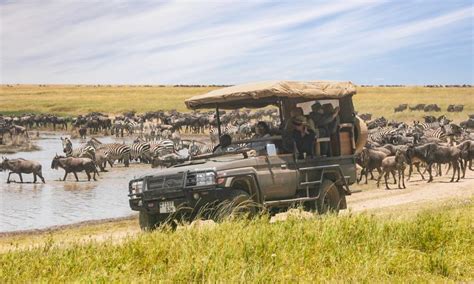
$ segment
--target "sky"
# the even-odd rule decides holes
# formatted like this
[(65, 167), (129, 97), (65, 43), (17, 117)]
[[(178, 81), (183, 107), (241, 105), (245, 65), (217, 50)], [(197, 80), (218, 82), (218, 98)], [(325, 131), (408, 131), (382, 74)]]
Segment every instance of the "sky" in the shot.
[(232, 84), (268, 80), (349, 80), (357, 84), (474, 84), (474, 1), (439, 0), (435, 1), (350, 1), (250, 1), (184, 1), (44, 0), (10, 1), (0, 0), (0, 83), (75, 84)]

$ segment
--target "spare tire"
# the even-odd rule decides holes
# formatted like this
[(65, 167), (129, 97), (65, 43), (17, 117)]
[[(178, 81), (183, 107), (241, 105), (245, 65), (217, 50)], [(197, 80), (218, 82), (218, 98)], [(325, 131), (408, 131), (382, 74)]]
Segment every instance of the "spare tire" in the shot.
[(355, 135), (354, 133), (355, 141), (355, 154), (359, 154), (363, 149), (367, 142), (368, 136), (368, 130), (367, 126), (363, 120), (359, 117), (355, 115)]

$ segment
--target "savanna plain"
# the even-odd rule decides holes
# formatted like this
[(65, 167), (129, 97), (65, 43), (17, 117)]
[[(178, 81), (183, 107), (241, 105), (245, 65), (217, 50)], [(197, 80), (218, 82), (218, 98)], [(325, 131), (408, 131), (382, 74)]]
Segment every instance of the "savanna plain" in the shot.
[[(215, 226), (197, 227), (184, 226), (177, 230), (165, 228), (151, 232), (140, 232), (136, 218), (80, 225), (61, 229), (15, 234), (0, 235), (0, 282), (39, 282), (100, 281), (143, 282), (153, 280), (164, 280), (176, 282), (202, 282), (207, 281), (234, 282), (352, 281), (359, 282), (469, 282), (474, 280), (473, 200), (472, 191), (461, 198), (440, 200), (412, 205), (408, 208), (394, 206), (387, 210), (346, 211), (338, 215), (317, 216), (307, 219), (294, 217), (282, 222), (269, 223), (269, 215), (264, 214), (254, 219), (225, 220)], [(216, 88), (210, 87), (134, 86), (80, 86), (50, 85), (41, 87), (32, 85), (7, 86), (3, 84), (0, 95), (0, 112), (6, 114), (31, 113), (52, 113), (69, 116), (95, 111), (112, 114), (133, 110), (140, 113), (162, 109), (185, 111), (184, 99)], [(449, 104), (465, 104), (463, 113), (449, 113), (448, 117), (456, 121), (467, 120), (467, 114), (474, 113), (474, 88), (374, 87), (359, 87), (354, 100), (356, 109), (360, 112), (403, 121), (422, 120), (423, 115), (443, 115)], [(394, 113), (393, 108), (403, 103), (411, 105), (422, 103), (436, 103), (442, 108), (442, 113), (409, 112)], [(376, 191), (373, 187), (365, 188), (361, 186), (362, 191)], [(473, 183), (471, 174), (464, 182)]]

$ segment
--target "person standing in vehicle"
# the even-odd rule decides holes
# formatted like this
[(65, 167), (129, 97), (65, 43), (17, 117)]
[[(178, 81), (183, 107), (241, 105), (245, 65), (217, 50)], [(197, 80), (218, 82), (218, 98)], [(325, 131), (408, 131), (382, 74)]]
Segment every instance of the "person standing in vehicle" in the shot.
[(291, 111), (290, 114), (291, 117), (287, 122), (284, 129), (289, 132), (291, 132), (294, 130), (294, 126), (292, 122), (293, 119), (297, 117), (303, 118), (306, 121), (307, 127), (315, 132), (315, 127), (313, 121), (310, 120), (305, 117), (304, 114), (303, 110), (301, 107), (297, 107)]
[(298, 159), (304, 159), (306, 153), (306, 157), (314, 157), (314, 144), (316, 136), (315, 132), (308, 127), (307, 119), (303, 116), (298, 116), (292, 119), (292, 123), (294, 128), (293, 133), (293, 139), (297, 149), (298, 153)]
[[(319, 136), (317, 137), (329, 137), (334, 136), (337, 130), (338, 122), (339, 107), (333, 108), (332, 104), (329, 103), (322, 106), (318, 103), (314, 103), (312, 107), (312, 112), (310, 113), (310, 117), (314, 124), (317, 128)], [(331, 156), (330, 146), (326, 143), (321, 143), (321, 155)]]

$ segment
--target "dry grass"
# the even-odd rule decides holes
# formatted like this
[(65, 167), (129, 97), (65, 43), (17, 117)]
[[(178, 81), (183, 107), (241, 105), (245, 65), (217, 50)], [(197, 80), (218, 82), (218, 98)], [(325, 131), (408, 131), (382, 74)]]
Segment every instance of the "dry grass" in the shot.
[[(75, 115), (95, 111), (115, 114), (132, 110), (142, 113), (148, 111), (176, 109), (180, 111), (187, 111), (183, 100), (192, 96), (205, 93), (216, 88), (202, 87), (167, 87), (119, 86), (102, 87), (87, 86), (49, 85), (45, 87), (40, 87), (36, 85), (22, 85), (9, 87), (2, 85), (0, 91), (0, 113), (22, 113), (26, 112), (39, 113), (53, 113), (61, 115)], [(408, 121), (416, 119), (422, 119), (423, 115), (429, 114), (438, 115), (446, 113), (446, 109), (449, 104), (464, 104), (466, 109), (461, 113), (449, 113), (449, 117), (458, 121), (467, 119), (467, 114), (474, 114), (474, 88), (435, 88), (413, 87), (358, 87), (358, 93), (354, 98), (356, 109), (361, 113), (369, 112), (377, 116), (384, 116), (388, 118)], [(402, 103), (406, 103), (412, 105), (420, 103), (436, 103), (442, 108), (442, 112), (438, 113), (410, 112), (394, 113), (393, 108)]]
[(136, 111), (140, 113), (162, 109), (176, 109), (180, 111), (186, 111), (184, 100), (189, 97), (207, 92), (213, 89), (205, 87), (201, 88), (173, 87), (137, 87), (121, 86), (103, 87), (85, 86), (49, 85), (45, 87), (40, 87), (33, 85), (16, 85), (12, 87), (2, 86), (0, 94), (0, 113), (53, 113), (61, 115), (74, 115), (83, 114), (94, 111), (109, 113), (119, 113), (127, 111)]
[[(422, 120), (423, 115), (432, 115), (437, 116), (446, 113), (448, 117), (458, 122), (468, 118), (467, 114), (474, 114), (474, 88), (436, 88), (414, 87), (358, 87), (358, 93), (354, 98), (354, 102), (356, 109), (359, 113), (372, 113), (375, 117), (382, 116), (391, 119), (405, 121)], [(423, 104), (436, 104), (441, 108), (442, 112), (427, 112), (413, 111), (406, 110), (403, 112), (394, 113), (394, 108), (403, 103), (410, 105)], [(447, 113), (446, 108), (451, 104), (464, 104), (464, 111), (460, 113)]]

